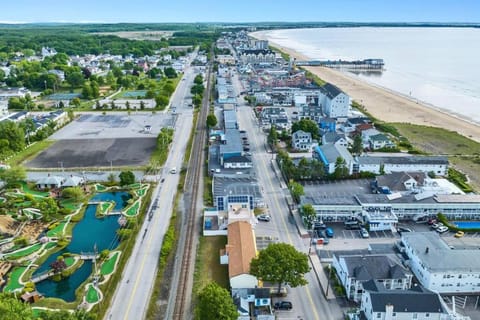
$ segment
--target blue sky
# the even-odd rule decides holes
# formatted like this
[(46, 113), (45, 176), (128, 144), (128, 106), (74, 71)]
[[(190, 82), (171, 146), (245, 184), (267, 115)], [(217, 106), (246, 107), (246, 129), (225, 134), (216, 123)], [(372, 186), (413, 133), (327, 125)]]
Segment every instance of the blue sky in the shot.
[(480, 0), (315, 0), (193, 0), (115, 0), (84, 0), (78, 1), (60, 0), (13, 0), (0, 3), (0, 22), (251, 22), (274, 21), (341, 21), (364, 22), (480, 22)]

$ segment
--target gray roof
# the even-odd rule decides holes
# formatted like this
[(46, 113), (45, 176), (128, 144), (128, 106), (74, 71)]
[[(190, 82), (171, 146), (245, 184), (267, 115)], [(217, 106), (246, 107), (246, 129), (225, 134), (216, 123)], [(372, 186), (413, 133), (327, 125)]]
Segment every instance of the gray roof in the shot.
[(441, 164), (448, 165), (448, 158), (445, 156), (406, 156), (402, 157), (398, 156), (386, 157), (362, 156), (358, 158), (358, 164), (382, 164), (386, 163), (391, 164)]
[(237, 123), (237, 118), (236, 111), (232, 110), (227, 110), (223, 112), (224, 118), (225, 127), (227, 127), (227, 123)]
[(251, 159), (245, 156), (234, 156), (224, 160), (224, 163), (250, 163), (252, 162)]
[(253, 195), (256, 199), (261, 199), (262, 197), (259, 186), (257, 180), (249, 175), (243, 174), (220, 175), (214, 174), (213, 183), (213, 191), (214, 197), (224, 196), (231, 195)]
[(385, 312), (386, 306), (389, 305), (393, 305), (393, 312), (402, 313), (445, 313), (442, 303), (441, 303), (439, 295), (424, 289), (418, 286), (408, 290), (387, 290), (382, 284), (375, 281), (369, 281), (363, 285), (364, 289), (370, 293), (372, 308), (372, 312)]
[(238, 130), (236, 129), (226, 129), (225, 132), (224, 138), (226, 143), (220, 145), (220, 154), (231, 153), (241, 153), (243, 150), (240, 134)]
[(390, 190), (395, 191), (405, 191), (406, 189), (404, 183), (410, 179), (416, 180), (419, 186), (423, 186), (426, 174), (423, 172), (392, 172), (392, 173), (376, 177), (377, 183), (379, 187), (387, 186)]
[(332, 99), (339, 95), (340, 94), (344, 92), (334, 85), (330, 83), (327, 83), (321, 87), (322, 90), (327, 96), (328, 97)]
[(344, 260), (348, 270), (349, 276), (361, 281), (367, 281), (373, 279), (403, 279), (407, 277), (406, 271), (402, 267), (391, 260), (391, 259), (384, 255), (361, 255), (357, 256), (342, 256), (339, 258)]
[(346, 137), (344, 135), (329, 131), (325, 133), (322, 138), (323, 138), (325, 144), (330, 144), (335, 143), (341, 139)]
[(422, 262), (426, 269), (430, 270), (430, 272), (445, 272), (449, 271), (460, 272), (480, 272), (480, 252), (477, 248), (473, 249), (451, 249), (441, 238), (437, 233), (431, 232), (411, 232), (411, 233), (402, 233), (402, 242), (412, 248), (416, 255)]
[(353, 161), (353, 158), (346, 148), (342, 146), (338, 146), (334, 144), (325, 144), (327, 145), (322, 145), (317, 148), (320, 148), (329, 163), (335, 163), (337, 158), (340, 157), (344, 159), (347, 163), (347, 164), (352, 161)]

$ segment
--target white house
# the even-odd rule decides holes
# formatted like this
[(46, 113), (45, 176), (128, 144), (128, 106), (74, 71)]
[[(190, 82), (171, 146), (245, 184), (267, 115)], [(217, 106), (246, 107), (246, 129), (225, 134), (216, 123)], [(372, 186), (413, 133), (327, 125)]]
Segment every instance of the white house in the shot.
[(321, 92), (319, 95), (319, 102), (323, 107), (324, 113), (330, 118), (346, 118), (348, 115), (350, 107), (350, 98), (347, 94), (342, 91), (337, 87), (329, 83), (328, 83), (321, 87)]
[(59, 176), (50, 176), (50, 173), (48, 176), (40, 179), (36, 182), (36, 187), (39, 189), (47, 189), (52, 188), (50, 189), (58, 188), (62, 187), (65, 180), (63, 177)]
[(405, 252), (409, 259), (408, 261), (410, 268), (420, 283), (427, 289), (443, 294), (471, 294), (480, 292), (480, 250), (477, 248), (462, 248), (454, 249), (447, 245), (437, 233), (429, 232), (412, 232), (402, 234), (402, 243), (405, 248)]
[(423, 172), (432, 172), (440, 176), (446, 176), (448, 172), (448, 158), (444, 156), (422, 156), (400, 155), (396, 154), (388, 157), (364, 156), (359, 157), (356, 161), (358, 167), (358, 171), (373, 172), (371, 173), (379, 174), (383, 171), (384, 173), (401, 172), (412, 172), (416, 171)]
[(437, 294), (424, 289), (418, 286), (408, 290), (394, 290), (386, 289), (383, 284), (377, 281), (370, 281), (364, 285), (365, 291), (362, 297), (359, 319), (372, 320), (450, 320), (457, 319), (455, 320), (466, 319), (463, 317), (454, 317), (449, 311), (444, 304), (441, 297)]
[(366, 282), (374, 279), (380, 281), (388, 289), (407, 289), (411, 287), (412, 275), (407, 272), (404, 268), (385, 255), (353, 255), (349, 256), (345, 255), (337, 256), (335, 253), (332, 265), (335, 269), (339, 279), (345, 289), (347, 298), (354, 301), (359, 302), (364, 291), (363, 284)]
[(313, 143), (312, 136), (310, 132), (306, 132), (302, 130), (298, 130), (292, 134), (292, 148), (296, 150), (303, 151), (311, 152), (314, 146)]
[(221, 264), (228, 264), (228, 270), (230, 282), (231, 290), (242, 288), (256, 288), (258, 285), (258, 281), (256, 277), (249, 274), (251, 260), (256, 257), (256, 242), (252, 226), (249, 222), (243, 221), (237, 221), (228, 225), (228, 241), (225, 249), (220, 252), (220, 260)]
[(369, 148), (372, 150), (376, 150), (384, 148), (391, 148), (395, 147), (395, 144), (385, 135), (381, 133), (373, 135), (370, 135), (368, 140)]

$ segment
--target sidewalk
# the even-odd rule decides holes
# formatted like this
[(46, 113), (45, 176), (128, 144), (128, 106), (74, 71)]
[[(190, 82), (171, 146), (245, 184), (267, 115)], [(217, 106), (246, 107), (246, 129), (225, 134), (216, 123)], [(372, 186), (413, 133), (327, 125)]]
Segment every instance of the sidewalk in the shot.
[(319, 284), (322, 289), (323, 293), (327, 300), (332, 300), (336, 298), (334, 294), (334, 290), (333, 289), (328, 283), (327, 276), (325, 272), (325, 270), (322, 266), (320, 262), (320, 260), (316, 252), (313, 252), (313, 254), (310, 254), (309, 257), (310, 263), (311, 261), (312, 269), (315, 274)]

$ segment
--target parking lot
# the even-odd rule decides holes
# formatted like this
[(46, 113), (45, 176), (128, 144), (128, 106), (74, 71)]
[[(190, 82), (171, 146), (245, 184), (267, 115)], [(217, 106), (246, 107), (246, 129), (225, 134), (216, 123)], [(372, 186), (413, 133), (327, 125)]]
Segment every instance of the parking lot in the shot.
[[(159, 113), (153, 114), (150, 112), (133, 112), (129, 115), (124, 112), (118, 112), (116, 113), (110, 112), (105, 115), (98, 113), (93, 113), (83, 114), (72, 122), (52, 135), (49, 139), (56, 140), (89, 139), (126, 138), (133, 138), (156, 137), (162, 128), (172, 125), (172, 115), (168, 113)], [(150, 130), (146, 130), (146, 126), (150, 126)]]
[(99, 167), (140, 166), (148, 164), (150, 156), (156, 146), (156, 138), (161, 128), (171, 126), (173, 122), (173, 116), (167, 113), (152, 114), (151, 112), (140, 112), (129, 115), (123, 111), (104, 115), (99, 113), (91, 113), (83, 114), (72, 122), (52, 135), (50, 139), (58, 141), (47, 149), (43, 151), (34, 159), (26, 163), (27, 168), (80, 168)]

